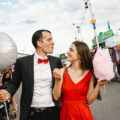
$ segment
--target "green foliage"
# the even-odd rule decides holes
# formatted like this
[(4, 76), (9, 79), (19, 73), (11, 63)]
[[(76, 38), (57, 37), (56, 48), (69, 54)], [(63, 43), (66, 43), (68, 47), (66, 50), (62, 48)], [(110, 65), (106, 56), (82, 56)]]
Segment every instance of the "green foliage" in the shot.
[(63, 60), (67, 58), (68, 57), (64, 54), (66, 53), (62, 53), (61, 55), (60, 53), (60, 59)]

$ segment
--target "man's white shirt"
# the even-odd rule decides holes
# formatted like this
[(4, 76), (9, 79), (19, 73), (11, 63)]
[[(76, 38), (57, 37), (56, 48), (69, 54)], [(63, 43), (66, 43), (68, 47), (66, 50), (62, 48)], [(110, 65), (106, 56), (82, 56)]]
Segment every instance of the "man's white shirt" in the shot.
[[(52, 98), (52, 75), (50, 66), (49, 62), (46, 64), (43, 62), (39, 64), (38, 63), (38, 58), (43, 59), (41, 56), (39, 56), (35, 51), (34, 60), (34, 88), (32, 102), (31, 107), (48, 107), (55, 106), (55, 105)], [(47, 57), (47, 56), (44, 58), (45, 60)]]

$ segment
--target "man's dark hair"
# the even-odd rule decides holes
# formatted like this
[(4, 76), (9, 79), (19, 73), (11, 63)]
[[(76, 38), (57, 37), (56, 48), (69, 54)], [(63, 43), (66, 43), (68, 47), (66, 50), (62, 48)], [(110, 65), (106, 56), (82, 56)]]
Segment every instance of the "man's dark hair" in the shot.
[(43, 30), (39, 30), (34, 33), (32, 37), (32, 43), (35, 48), (37, 48), (37, 41), (41, 39), (43, 36), (42, 37), (42, 32), (47, 32), (51, 34), (52, 33), (48, 30), (42, 29)]

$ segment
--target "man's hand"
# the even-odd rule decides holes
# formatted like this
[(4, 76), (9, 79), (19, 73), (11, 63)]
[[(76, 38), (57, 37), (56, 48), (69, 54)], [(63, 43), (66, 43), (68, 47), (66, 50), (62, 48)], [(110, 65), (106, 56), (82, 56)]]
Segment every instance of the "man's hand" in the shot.
[(61, 73), (60, 69), (56, 68), (53, 70), (53, 75), (56, 80), (61, 80)]
[(4, 90), (0, 90), (0, 100), (1, 104), (3, 102), (5, 102), (10, 99), (10, 93), (7, 92), (9, 91)]

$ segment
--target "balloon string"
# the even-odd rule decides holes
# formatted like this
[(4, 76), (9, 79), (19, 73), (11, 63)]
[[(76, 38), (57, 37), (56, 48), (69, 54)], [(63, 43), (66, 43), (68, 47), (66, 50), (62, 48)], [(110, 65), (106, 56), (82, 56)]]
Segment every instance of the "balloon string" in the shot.
[(106, 87), (104, 83), (104, 93), (106, 93)]

